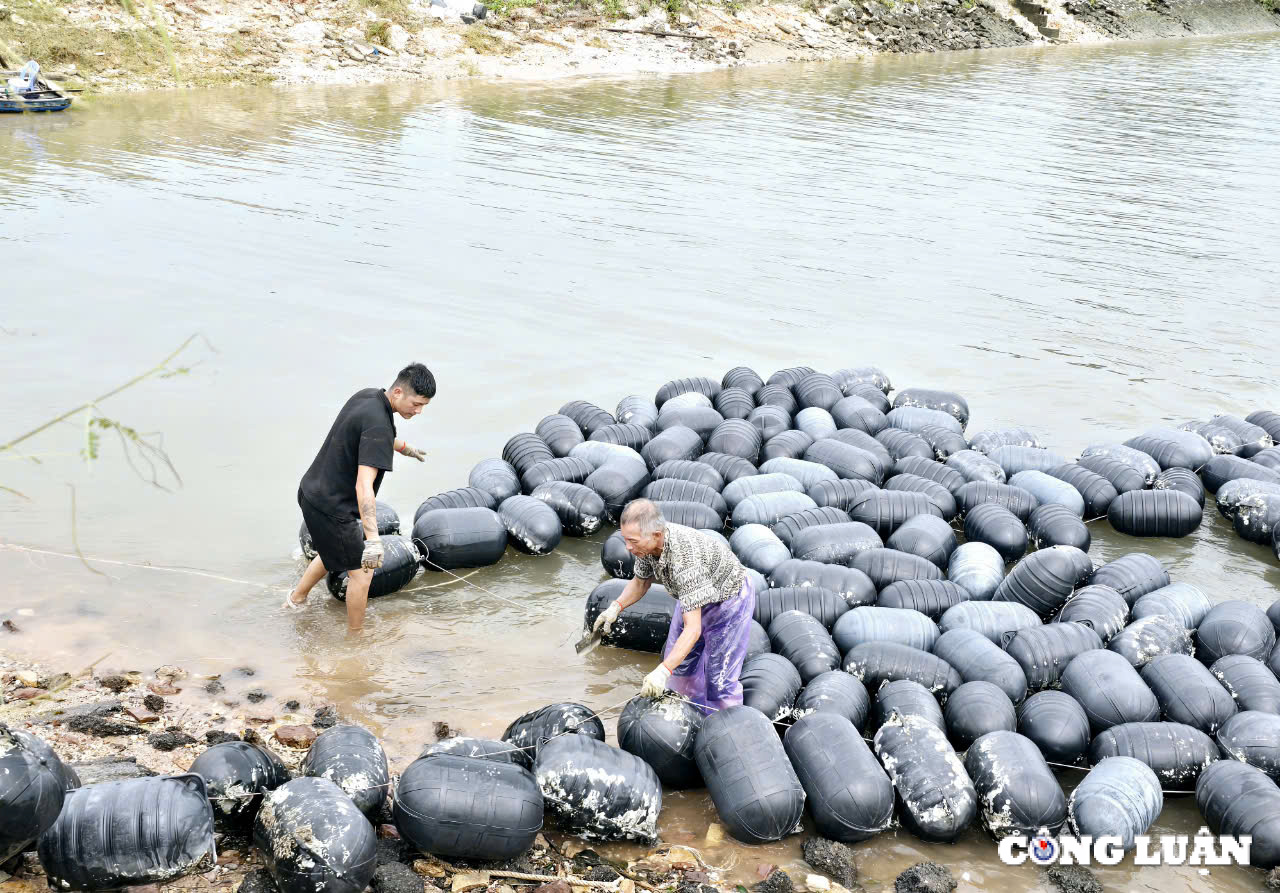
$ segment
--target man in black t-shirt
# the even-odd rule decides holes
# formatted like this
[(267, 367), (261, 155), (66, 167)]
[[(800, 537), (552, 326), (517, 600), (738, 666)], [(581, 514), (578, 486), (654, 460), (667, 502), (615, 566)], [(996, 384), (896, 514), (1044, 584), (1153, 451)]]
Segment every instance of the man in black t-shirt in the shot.
[(436, 394), (434, 375), (422, 364), (415, 363), (403, 368), (389, 389), (370, 388), (359, 391), (345, 403), (299, 487), (298, 500), (316, 555), (285, 602), (287, 607), (300, 608), (315, 585), (329, 572), (348, 572), (346, 603), (349, 630), (359, 630), (362, 625), (373, 571), (382, 565), (383, 551), (376, 520), (375, 496), (385, 473), (392, 470), (392, 451), (424, 462), (425, 453), (396, 438), (394, 414), (412, 420)]

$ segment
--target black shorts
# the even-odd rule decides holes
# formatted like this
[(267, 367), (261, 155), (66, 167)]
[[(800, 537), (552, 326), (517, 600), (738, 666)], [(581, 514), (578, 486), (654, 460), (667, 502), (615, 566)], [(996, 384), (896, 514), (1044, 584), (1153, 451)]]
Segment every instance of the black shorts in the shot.
[(298, 500), (313, 547), (321, 559), (326, 570), (330, 572), (350, 571), (360, 568), (365, 541), (363, 526), (358, 518), (344, 519), (336, 518), (313, 507), (299, 492)]

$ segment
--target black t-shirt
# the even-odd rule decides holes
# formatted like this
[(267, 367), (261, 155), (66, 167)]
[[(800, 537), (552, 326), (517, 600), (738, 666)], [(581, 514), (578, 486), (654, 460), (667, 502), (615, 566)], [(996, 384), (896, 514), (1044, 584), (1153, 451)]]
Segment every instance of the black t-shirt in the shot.
[(392, 469), (395, 429), (393, 411), (383, 391), (378, 388), (368, 388), (358, 392), (345, 403), (333, 424), (326, 439), (300, 484), (300, 493), (316, 509), (338, 518), (360, 517), (355, 490), (358, 466), (364, 465), (379, 469), (373, 484), (374, 493), (378, 491), (385, 472)]

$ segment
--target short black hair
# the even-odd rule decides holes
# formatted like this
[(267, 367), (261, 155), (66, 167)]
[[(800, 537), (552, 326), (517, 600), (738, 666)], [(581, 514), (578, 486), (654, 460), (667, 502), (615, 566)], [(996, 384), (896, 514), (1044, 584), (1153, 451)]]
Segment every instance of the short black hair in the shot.
[(400, 387), (404, 390), (413, 392), (419, 396), (429, 399), (435, 398), (436, 392), (436, 384), (434, 376), (426, 366), (420, 363), (412, 363), (401, 369), (391, 387)]

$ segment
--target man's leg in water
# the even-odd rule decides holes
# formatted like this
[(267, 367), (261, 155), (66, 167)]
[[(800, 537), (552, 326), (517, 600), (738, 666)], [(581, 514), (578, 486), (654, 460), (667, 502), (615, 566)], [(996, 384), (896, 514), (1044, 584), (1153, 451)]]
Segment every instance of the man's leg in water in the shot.
[(374, 570), (364, 568), (349, 571), (348, 576), (346, 596), (346, 603), (349, 631), (357, 631), (362, 628), (368, 597), (368, 593)]
[(320, 556), (316, 556), (307, 567), (301, 579), (289, 597), (289, 599), (294, 605), (299, 606), (305, 603), (312, 588), (325, 577), (327, 571)]

